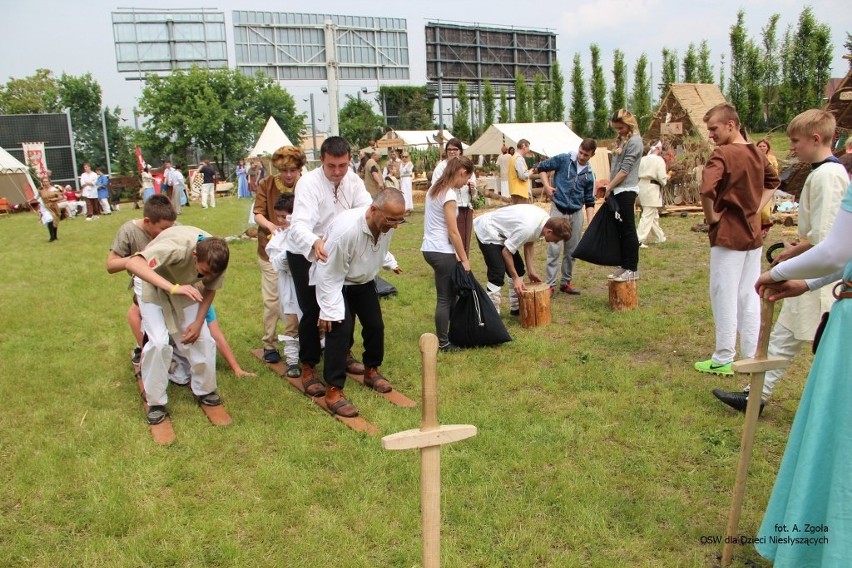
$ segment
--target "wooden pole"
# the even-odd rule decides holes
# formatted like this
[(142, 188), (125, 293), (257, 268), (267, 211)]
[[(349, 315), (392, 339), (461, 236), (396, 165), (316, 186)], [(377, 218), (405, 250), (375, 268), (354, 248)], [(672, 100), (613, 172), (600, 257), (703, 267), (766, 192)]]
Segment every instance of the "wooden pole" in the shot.
[(766, 371), (784, 368), (790, 363), (787, 359), (779, 357), (768, 357), (768, 346), (774, 312), (774, 302), (761, 298), (761, 320), (757, 351), (754, 358), (735, 362), (732, 366), (737, 373), (744, 374), (751, 373), (750, 387), (741, 442), (741, 449), (738, 462), (722, 557), (722, 566), (729, 566), (732, 561), (734, 542), (742, 509), (744, 494), (759, 414), (765, 375)]
[(477, 435), (476, 427), (471, 425), (455, 425), (439, 426), (437, 415), (437, 364), (438, 338), (433, 334), (423, 334), (419, 342), (423, 365), (423, 394), (421, 428), (417, 430), (409, 430), (386, 436), (382, 440), (382, 447), (387, 450), (397, 450), (419, 448), (421, 453), (421, 517), (423, 536), (423, 568), (439, 568), (440, 561), (440, 446)]

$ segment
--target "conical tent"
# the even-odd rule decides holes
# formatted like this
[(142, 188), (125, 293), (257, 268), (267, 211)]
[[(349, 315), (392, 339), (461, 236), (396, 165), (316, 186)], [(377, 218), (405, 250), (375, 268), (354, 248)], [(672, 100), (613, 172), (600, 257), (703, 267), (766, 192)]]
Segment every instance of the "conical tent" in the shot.
[(542, 123), (516, 123), (494, 124), (464, 151), (466, 155), (500, 155), (502, 145), (511, 146), (516, 146), (519, 140), (526, 139), (530, 142), (530, 149), (540, 155), (550, 157), (559, 154), (577, 150), (582, 140), (579, 136), (572, 131), (564, 122), (544, 122)]
[(31, 177), (28, 168), (4, 149), (0, 147), (0, 197), (5, 198), (13, 205), (18, 205), (26, 203), (35, 197), (36, 186)]
[(249, 157), (254, 157), (266, 155), (271, 155), (279, 148), (283, 146), (293, 145), (287, 136), (280, 127), (273, 117), (270, 117), (263, 130), (254, 147), (249, 154)]

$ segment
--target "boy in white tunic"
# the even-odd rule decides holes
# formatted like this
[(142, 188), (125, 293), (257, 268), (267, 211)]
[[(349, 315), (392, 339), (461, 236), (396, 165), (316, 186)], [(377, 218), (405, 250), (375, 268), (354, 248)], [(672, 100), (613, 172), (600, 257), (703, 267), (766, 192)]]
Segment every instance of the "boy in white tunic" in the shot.
[[(525, 289), (523, 277), (528, 271), (531, 282), (542, 282), (533, 265), (535, 241), (542, 237), (549, 243), (556, 243), (567, 240), (571, 237), (572, 227), (565, 217), (550, 217), (549, 213), (534, 205), (519, 204), (504, 207), (478, 217), (474, 221), (474, 230), (487, 267), (487, 291), (499, 314), (501, 299), (501, 290), (507, 273), (513, 281), (510, 290), (510, 315), (518, 315), (518, 297)], [(527, 270), (518, 250), (523, 247)]]

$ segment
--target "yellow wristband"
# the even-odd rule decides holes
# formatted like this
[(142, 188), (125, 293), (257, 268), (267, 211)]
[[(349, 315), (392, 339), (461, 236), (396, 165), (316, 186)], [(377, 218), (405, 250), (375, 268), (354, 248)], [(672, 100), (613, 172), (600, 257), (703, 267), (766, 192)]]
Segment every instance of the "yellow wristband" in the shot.
[(176, 284), (178, 283), (174, 284), (170, 291), (170, 295), (174, 295), (180, 287), (180, 284)]

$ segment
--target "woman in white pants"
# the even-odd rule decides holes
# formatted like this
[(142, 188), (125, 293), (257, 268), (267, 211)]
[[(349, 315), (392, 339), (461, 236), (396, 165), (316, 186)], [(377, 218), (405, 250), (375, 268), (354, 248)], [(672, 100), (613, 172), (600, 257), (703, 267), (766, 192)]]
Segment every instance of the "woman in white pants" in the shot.
[(661, 156), (662, 142), (652, 144), (646, 156), (641, 159), (639, 169), (639, 190), (638, 195), (642, 211), (637, 231), (637, 235), (640, 242), (640, 248), (647, 248), (647, 245), (655, 242), (664, 243), (666, 239), (659, 222), (659, 210), (663, 206), (662, 191), (668, 180), (665, 161)]

